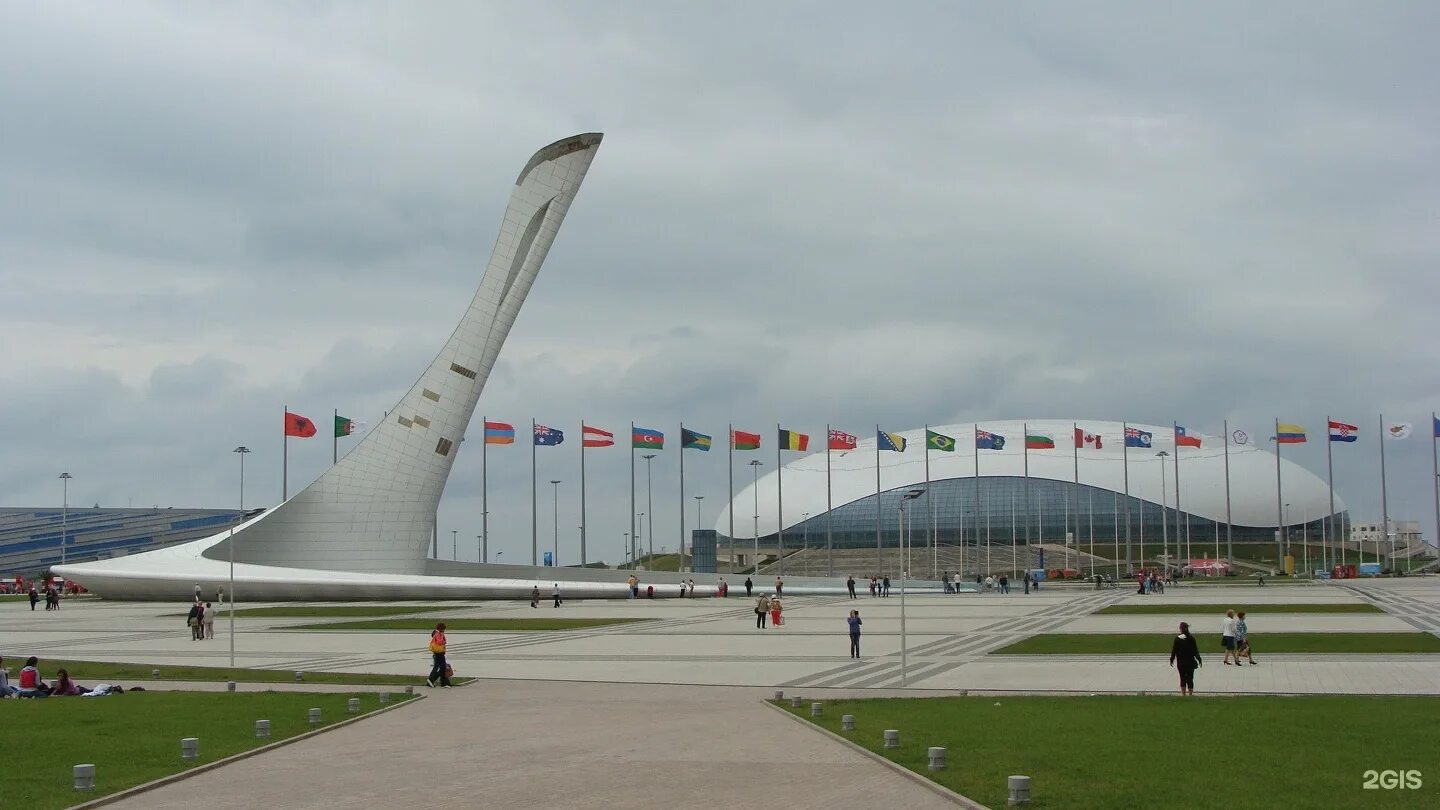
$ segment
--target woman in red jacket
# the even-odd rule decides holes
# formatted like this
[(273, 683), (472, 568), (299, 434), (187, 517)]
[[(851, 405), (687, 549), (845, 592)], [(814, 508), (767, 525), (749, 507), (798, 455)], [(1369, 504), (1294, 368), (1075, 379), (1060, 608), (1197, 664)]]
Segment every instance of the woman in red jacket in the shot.
[(439, 622), (430, 637), (429, 650), (432, 654), (433, 662), (431, 673), (427, 679), (427, 686), (433, 688), (438, 685), (443, 688), (451, 688), (451, 682), (446, 674), (447, 666), (446, 656), (447, 646), (445, 633), (446, 625)]

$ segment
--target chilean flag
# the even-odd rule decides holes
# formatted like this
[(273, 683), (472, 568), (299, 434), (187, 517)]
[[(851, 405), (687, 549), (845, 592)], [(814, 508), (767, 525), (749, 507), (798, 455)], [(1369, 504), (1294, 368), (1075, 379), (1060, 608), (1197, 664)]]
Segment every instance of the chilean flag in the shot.
[(1175, 441), (1177, 447), (1191, 447), (1198, 448), (1202, 446), (1201, 437), (1189, 435), (1184, 427), (1178, 425), (1174, 427)]
[(613, 446), (615, 443), (613, 433), (594, 427), (582, 424), (582, 446), (586, 448), (604, 447)]
[(1356, 442), (1358, 438), (1357, 432), (1359, 427), (1331, 420), (1328, 424), (1329, 430), (1329, 440), (1333, 442)]

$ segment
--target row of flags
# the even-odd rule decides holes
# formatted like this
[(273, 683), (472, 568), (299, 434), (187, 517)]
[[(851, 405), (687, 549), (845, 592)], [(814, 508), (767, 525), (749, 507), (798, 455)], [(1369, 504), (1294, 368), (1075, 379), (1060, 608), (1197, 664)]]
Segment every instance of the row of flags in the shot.
[[(284, 433), (285, 437), (308, 438), (316, 436), (318, 432), (318, 428), (312, 420), (299, 414), (286, 410), (284, 417)], [(333, 436), (337, 438), (351, 435), (365, 423), (350, 418), (337, 415), (334, 418), (334, 431)]]

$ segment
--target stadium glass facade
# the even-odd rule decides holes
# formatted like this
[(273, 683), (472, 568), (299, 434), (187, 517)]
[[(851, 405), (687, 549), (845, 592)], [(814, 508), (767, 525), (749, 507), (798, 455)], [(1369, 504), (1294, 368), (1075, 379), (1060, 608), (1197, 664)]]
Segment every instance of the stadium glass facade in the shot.
[[(1228, 532), (1223, 521), (1214, 521), (1099, 487), (1047, 479), (1012, 477), (984, 477), (974, 478), (950, 479), (894, 489), (880, 494), (881, 546), (899, 547), (899, 507), (904, 495), (914, 489), (925, 489), (926, 493), (907, 503), (905, 519), (913, 547), (926, 546), (931, 523), (930, 512), (933, 503), (938, 546), (1063, 543), (1068, 531), (1077, 544), (1125, 542), (1128, 504), (1131, 542), (1155, 543), (1188, 536), (1193, 549), (1198, 541), (1213, 549), (1216, 540), (1224, 544)], [(876, 544), (876, 499), (873, 495), (835, 508), (831, 515), (819, 514), (784, 530), (784, 548), (825, 547), (827, 528), (831, 529), (835, 548), (874, 548)], [(1231, 536), (1235, 543), (1275, 543), (1276, 526), (1231, 526)], [(1327, 528), (1322, 517), (1287, 527), (1290, 542), (1319, 542)], [(1341, 536), (1348, 536), (1348, 513), (1335, 515)], [(774, 534), (761, 538), (761, 544), (775, 544), (778, 539)]]

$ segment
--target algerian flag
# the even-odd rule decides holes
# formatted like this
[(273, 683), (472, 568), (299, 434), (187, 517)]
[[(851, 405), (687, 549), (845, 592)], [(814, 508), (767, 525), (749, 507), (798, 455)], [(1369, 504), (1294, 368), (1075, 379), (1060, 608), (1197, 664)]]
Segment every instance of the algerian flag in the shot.
[(946, 435), (926, 429), (926, 445), (928, 449), (947, 452), (953, 452), (955, 449), (955, 439)]
[(338, 438), (351, 435), (366, 424), (360, 421), (336, 415), (334, 423), (334, 436)]

